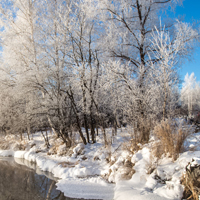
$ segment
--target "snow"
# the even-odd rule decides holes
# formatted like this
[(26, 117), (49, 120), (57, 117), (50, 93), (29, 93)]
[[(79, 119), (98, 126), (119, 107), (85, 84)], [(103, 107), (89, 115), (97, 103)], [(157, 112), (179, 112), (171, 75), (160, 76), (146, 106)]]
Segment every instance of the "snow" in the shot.
[(14, 151), (12, 150), (0, 150), (0, 156), (5, 157), (9, 157), (14, 155)]
[[(64, 191), (65, 196), (72, 197), (76, 196), (76, 198), (83, 198), (83, 197), (87, 199), (99, 199), (97, 198), (104, 199), (113, 199), (113, 195), (112, 197), (111, 192), (113, 189), (113, 185), (106, 183), (105, 182), (105, 181), (98, 177), (99, 178), (93, 178), (95, 177), (92, 178), (75, 180), (76, 179), (67, 179), (69, 180), (64, 179), (58, 182), (57, 185), (59, 190)], [(102, 193), (101, 194), (101, 195), (98, 194)]]
[[(146, 147), (136, 153), (132, 158), (132, 162), (135, 162), (135, 168), (136, 172), (129, 181), (119, 181), (116, 185), (115, 191), (115, 195), (114, 199), (119, 200), (126, 199), (124, 198), (131, 199), (137, 199), (141, 200), (146, 199), (151, 199), (155, 200), (157, 199), (161, 200), (170, 199), (181, 199), (183, 191), (183, 188), (180, 184), (179, 180), (175, 179), (174, 175), (176, 175), (174, 172), (174, 168), (178, 166), (178, 162), (175, 164), (171, 162), (167, 164), (158, 166), (157, 170), (155, 170), (151, 175), (147, 174), (147, 168), (150, 163), (150, 149)], [(172, 181), (166, 181), (166, 184), (161, 184), (154, 178), (157, 176), (163, 180), (172, 178)]]
[[(187, 151), (181, 154), (175, 162), (171, 158), (163, 157), (158, 160), (152, 156), (151, 148), (154, 141), (152, 138), (149, 143), (144, 145), (140, 145), (140, 150), (134, 153), (122, 148), (119, 148), (124, 139), (124, 135), (128, 136), (125, 130), (114, 139), (114, 143), (109, 148), (105, 148), (103, 144), (103, 138), (98, 135), (96, 144), (89, 144), (85, 145), (81, 143), (74, 146), (71, 152), (71, 155), (65, 155), (61, 154), (66, 150), (62, 144), (58, 147), (58, 153), (54, 155), (47, 155), (47, 151), (44, 151), (44, 143), (40, 133), (35, 134), (32, 140), (27, 142), (27, 148), (23, 151), (13, 150), (12, 148), (9, 150), (0, 150), (0, 156), (13, 156), (18, 163), (27, 165), (27, 166), (36, 170), (37, 173), (51, 172), (55, 178), (56, 177), (58, 189), (62, 191), (67, 197), (76, 198), (118, 200), (167, 200), (165, 199), (177, 200), (181, 199), (184, 189), (180, 182), (181, 178), (185, 172), (186, 167), (190, 161), (191, 165), (192, 166), (200, 164), (200, 148), (196, 145), (200, 137), (200, 133), (197, 133), (185, 142), (188, 149), (192, 143), (196, 147), (196, 151)], [(126, 174), (132, 170), (133, 173), (126, 180)], [(54, 141), (54, 139), (50, 137), (50, 142)]]

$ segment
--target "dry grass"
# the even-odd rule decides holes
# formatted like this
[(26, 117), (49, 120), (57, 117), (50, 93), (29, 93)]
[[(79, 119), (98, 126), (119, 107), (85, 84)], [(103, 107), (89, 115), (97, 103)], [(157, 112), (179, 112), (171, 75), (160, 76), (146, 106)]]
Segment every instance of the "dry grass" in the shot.
[(74, 163), (72, 162), (60, 162), (56, 165), (60, 165), (64, 168), (72, 168), (79, 164), (79, 161), (78, 161)]
[(27, 146), (28, 142), (29, 141), (23, 140), (22, 141), (19, 139), (21, 138), (16, 135), (8, 135), (5, 137), (1, 136), (0, 139), (0, 149), (5, 150), (11, 149), (18, 150), (25, 150)]
[(146, 173), (148, 174), (152, 174), (157, 167), (158, 165), (158, 158), (153, 156), (151, 153), (150, 158), (148, 163), (147, 161), (145, 168), (146, 166)]
[(192, 166), (192, 168), (190, 163), (189, 163), (186, 168), (186, 172), (182, 178), (182, 185), (184, 185), (185, 191), (184, 189), (183, 198), (186, 199), (195, 200), (199, 200), (200, 190), (200, 165)]
[[(55, 139), (51, 141), (51, 145), (50, 149), (49, 149), (47, 154), (50, 155), (60, 154), (61, 156), (66, 154), (68, 149), (66, 147), (63, 141), (61, 141), (63, 140), (59, 138), (55, 138)], [(60, 147), (61, 147), (64, 146), (63, 151), (60, 151)]]
[(133, 139), (125, 138), (126, 140), (122, 145), (122, 150), (126, 150), (132, 154), (133, 154), (139, 150), (141, 149), (141, 144), (136, 141), (136, 139), (131, 138)]
[(132, 121), (131, 123), (130, 121), (131, 126), (128, 127), (128, 132), (136, 142), (137, 143), (145, 144), (148, 143), (151, 129), (152, 129), (152, 125), (153, 125), (150, 120), (146, 119), (147, 118), (143, 119), (141, 118), (136, 120), (135, 117)]
[(181, 126), (174, 125), (171, 120), (162, 120), (161, 123), (156, 126), (155, 125), (154, 132), (155, 136), (159, 139), (154, 147), (154, 149), (153, 151), (155, 156), (159, 158), (164, 154), (169, 156), (173, 158), (173, 160), (176, 160), (181, 152), (184, 150), (184, 143), (186, 139), (190, 134), (191, 136), (192, 130), (189, 129), (191, 128), (184, 128)]

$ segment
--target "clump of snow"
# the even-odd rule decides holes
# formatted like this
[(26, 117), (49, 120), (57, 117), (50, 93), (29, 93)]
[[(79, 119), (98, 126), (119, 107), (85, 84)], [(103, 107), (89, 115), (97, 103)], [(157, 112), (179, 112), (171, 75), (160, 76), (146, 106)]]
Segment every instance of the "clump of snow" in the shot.
[(14, 155), (14, 151), (12, 150), (0, 150), (0, 156), (5, 157), (9, 157)]
[(93, 158), (95, 161), (104, 161), (109, 162), (111, 158), (111, 154), (110, 150), (103, 147), (100, 148), (94, 153)]
[(192, 161), (191, 161), (189, 166), (191, 167), (195, 167), (199, 165), (200, 165), (200, 158), (193, 158)]
[(124, 151), (119, 158), (115, 161), (113, 165), (110, 166), (110, 175), (108, 179), (109, 182), (117, 182), (121, 180), (128, 179), (130, 179), (135, 171), (133, 167), (134, 164), (131, 161), (131, 157), (129, 152), (125, 151)]
[(26, 151), (16, 151), (14, 152), (14, 156), (15, 158), (19, 158), (23, 159), (24, 157), (24, 153), (25, 155)]
[(80, 155), (84, 154), (85, 145), (82, 143), (78, 144), (73, 150), (72, 158), (73, 157), (78, 157), (76, 156)]
[(57, 152), (58, 156), (61, 156), (66, 155), (67, 151), (66, 146), (67, 145), (63, 144), (61, 145), (57, 148)]

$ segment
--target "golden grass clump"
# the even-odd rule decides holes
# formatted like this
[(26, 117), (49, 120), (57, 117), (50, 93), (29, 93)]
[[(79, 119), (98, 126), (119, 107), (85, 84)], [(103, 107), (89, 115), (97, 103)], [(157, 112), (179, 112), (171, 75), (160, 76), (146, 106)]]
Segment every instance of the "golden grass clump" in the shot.
[(160, 122), (161, 123), (154, 127), (154, 133), (156, 137), (158, 140), (155, 146), (154, 147), (154, 155), (159, 158), (164, 154), (169, 156), (173, 158), (173, 160), (176, 160), (181, 152), (184, 150), (184, 143), (186, 139), (192, 132), (190, 129), (191, 128), (184, 127), (179, 125), (179, 126), (172, 122), (173, 121), (168, 119)]
[(125, 138), (126, 140), (126, 141), (122, 143), (122, 150), (125, 150), (131, 153), (132, 154), (133, 154), (139, 150), (141, 149), (141, 144), (137, 142), (134, 138), (130, 139), (129, 138)]
[(190, 162), (186, 167), (186, 172), (183, 176), (181, 182), (183, 186), (184, 184), (184, 189), (183, 198), (186, 199), (195, 200), (199, 200), (200, 192), (200, 165), (192, 165)]

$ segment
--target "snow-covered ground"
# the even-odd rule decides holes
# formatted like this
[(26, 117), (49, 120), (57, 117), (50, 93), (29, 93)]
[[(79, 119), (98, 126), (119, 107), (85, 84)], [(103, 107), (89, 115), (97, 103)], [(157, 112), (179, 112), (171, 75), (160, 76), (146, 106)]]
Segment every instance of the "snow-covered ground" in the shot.
[[(29, 161), (30, 168), (32, 163), (36, 163), (40, 170), (52, 172), (55, 177), (59, 178), (57, 184), (58, 189), (62, 191), (68, 197), (92, 199), (125, 200), (152, 200), (181, 199), (184, 189), (180, 182), (180, 180), (185, 170), (186, 165), (194, 159), (196, 163), (200, 161), (200, 149), (197, 145), (200, 138), (200, 133), (197, 133), (186, 141), (186, 147), (195, 149), (195, 151), (187, 151), (181, 154), (179, 158), (174, 163), (171, 158), (163, 157), (158, 160), (152, 155), (152, 145), (153, 141), (148, 144), (141, 146), (140, 150), (134, 153), (122, 145), (122, 141), (127, 141), (129, 137), (127, 130), (123, 129), (118, 131), (117, 136), (114, 136), (112, 144), (108, 148), (104, 148), (103, 139), (101, 135), (97, 137), (97, 143), (84, 145), (81, 143), (73, 147), (70, 154), (63, 153), (64, 146), (61, 143), (57, 148), (57, 154), (52, 155), (48, 155), (44, 143), (42, 135), (39, 133), (34, 134), (32, 139), (29, 142), (27, 139), (23, 141), (24, 151), (17, 150), (17, 147), (21, 146), (21, 142), (16, 140), (15, 136), (8, 136), (2, 139), (5, 143), (12, 140), (9, 150), (0, 150), (0, 156), (13, 156), (18, 164), (22, 158)], [(50, 134), (50, 144), (60, 143)], [(111, 130), (107, 129), (107, 134), (111, 134)]]

